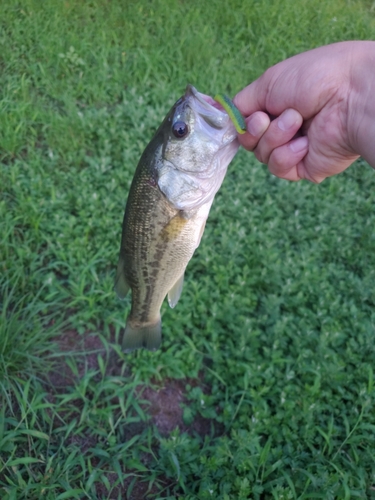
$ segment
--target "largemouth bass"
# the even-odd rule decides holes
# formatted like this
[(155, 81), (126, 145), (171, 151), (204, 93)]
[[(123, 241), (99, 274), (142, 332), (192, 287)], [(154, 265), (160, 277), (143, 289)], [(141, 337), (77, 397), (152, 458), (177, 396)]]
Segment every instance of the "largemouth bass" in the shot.
[(219, 104), (210, 97), (200, 93), (192, 86), (188, 84), (185, 94), (174, 104), (140, 158), (129, 193), (123, 221), (122, 239), (115, 283), (115, 290), (120, 298), (124, 298), (131, 288), (132, 294), (132, 303), (123, 338), (123, 348), (128, 351), (141, 347), (153, 350), (159, 347), (161, 342), (161, 323), (160, 308), (167, 293), (169, 304), (173, 309), (181, 295), (185, 269), (195, 250), (199, 245), (212, 202), (224, 178), (228, 166), (239, 147), (236, 130), (228, 115)]

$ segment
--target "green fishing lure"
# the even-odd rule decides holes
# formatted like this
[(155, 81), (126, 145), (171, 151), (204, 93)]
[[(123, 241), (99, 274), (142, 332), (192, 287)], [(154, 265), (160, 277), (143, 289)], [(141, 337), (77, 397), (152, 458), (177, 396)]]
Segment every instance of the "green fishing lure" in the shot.
[(243, 134), (246, 132), (246, 124), (244, 119), (238, 108), (234, 104), (228, 96), (224, 94), (217, 94), (214, 98), (214, 100), (221, 104), (224, 109), (227, 113), (232, 121), (238, 133)]

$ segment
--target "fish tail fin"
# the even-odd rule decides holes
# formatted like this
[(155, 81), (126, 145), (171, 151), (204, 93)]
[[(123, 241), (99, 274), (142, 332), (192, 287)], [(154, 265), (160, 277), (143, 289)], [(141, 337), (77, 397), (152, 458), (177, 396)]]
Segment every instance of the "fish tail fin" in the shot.
[(135, 327), (130, 324), (129, 319), (126, 325), (122, 345), (125, 351), (129, 352), (138, 348), (145, 348), (152, 351), (158, 349), (161, 343), (161, 319), (159, 316), (158, 322), (151, 324), (147, 324)]

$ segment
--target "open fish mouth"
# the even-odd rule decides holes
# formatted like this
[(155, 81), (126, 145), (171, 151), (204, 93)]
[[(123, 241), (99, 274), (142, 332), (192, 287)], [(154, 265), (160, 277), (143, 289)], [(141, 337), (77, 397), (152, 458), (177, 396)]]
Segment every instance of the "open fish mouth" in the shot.
[(190, 84), (188, 84), (185, 91), (185, 99), (193, 98), (195, 102), (196, 106), (196, 112), (211, 123), (214, 127), (219, 129), (223, 128), (228, 125), (228, 123), (230, 120), (228, 115), (223, 108), (221, 104), (214, 100), (211, 96), (198, 92), (194, 86)]
[(186, 88), (185, 94), (186, 96), (191, 95), (195, 97), (202, 105), (208, 105), (208, 108), (214, 108), (219, 110), (225, 113), (222, 106), (210, 96), (202, 93), (198, 92), (194, 86), (190, 84), (188, 84)]

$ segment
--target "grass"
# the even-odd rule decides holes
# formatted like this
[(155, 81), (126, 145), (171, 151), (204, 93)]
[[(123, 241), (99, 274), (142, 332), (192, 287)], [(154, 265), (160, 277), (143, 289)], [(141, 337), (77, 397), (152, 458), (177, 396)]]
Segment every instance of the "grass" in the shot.
[(189, 81), (204, 93), (225, 92), (232, 95), (278, 60), (319, 45), (345, 39), (375, 39), (374, 5), (366, 1), (245, 1), (137, 2), (4, 0), (0, 6), (0, 192), (0, 215), (3, 243), (0, 247), (0, 497), (5, 500), (34, 499), (255, 499), (332, 499), (375, 498), (374, 328), (375, 280), (375, 179), (373, 170), (360, 160), (346, 172), (318, 186), (302, 182), (294, 184), (274, 178), (249, 153), (239, 151), (213, 206), (202, 243), (189, 265), (182, 299), (174, 311), (163, 305), (163, 343), (160, 351), (123, 354), (118, 344), (129, 306), (117, 301), (113, 289), (124, 205), (136, 163), (156, 127)]

